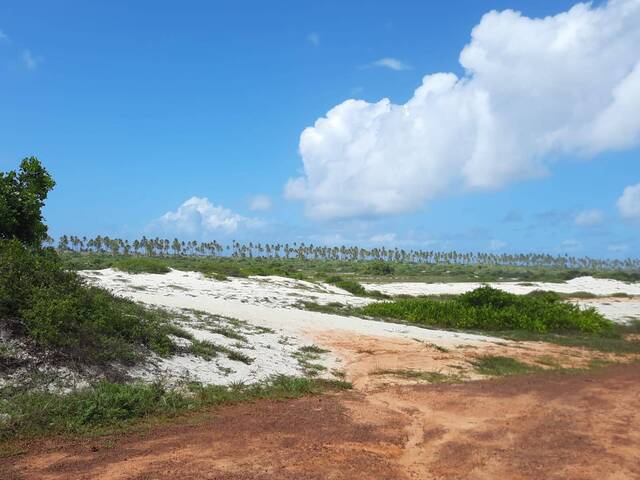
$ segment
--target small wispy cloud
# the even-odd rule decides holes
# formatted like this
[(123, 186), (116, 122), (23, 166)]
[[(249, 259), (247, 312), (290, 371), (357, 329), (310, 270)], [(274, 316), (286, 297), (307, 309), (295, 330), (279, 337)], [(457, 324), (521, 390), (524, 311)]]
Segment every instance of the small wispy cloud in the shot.
[(7, 40), (8, 40), (8, 37), (4, 31), (0, 29), (0, 41)]
[(395, 58), (391, 57), (386, 57), (377, 60), (369, 64), (368, 67), (376, 67), (387, 68), (396, 71), (400, 71), (409, 70), (411, 67), (407, 64)]
[(574, 218), (574, 224), (581, 227), (590, 227), (595, 226), (601, 224), (604, 220), (604, 214), (602, 211), (595, 209), (590, 209), (579, 212)]
[(523, 216), (519, 211), (515, 210), (510, 210), (512, 211), (507, 212), (505, 216), (502, 218), (502, 222), (505, 223), (515, 223), (520, 222), (523, 220)]
[(307, 38), (310, 43), (314, 46), (316, 46), (316, 47), (320, 45), (320, 36), (318, 33), (314, 32), (313, 32), (309, 34), (308, 34)]
[(270, 210), (272, 206), (272, 202), (269, 196), (260, 194), (255, 196), (251, 198), (249, 204), (249, 208), (253, 211), (265, 211)]
[(24, 50), (22, 54), (22, 59), (25, 66), (29, 70), (36, 70), (42, 61), (42, 57), (37, 57), (32, 54), (30, 50)]
[(629, 250), (629, 245), (625, 244), (612, 244), (608, 246), (608, 250), (611, 252), (618, 253), (623, 253)]
[(382, 234), (377, 234), (372, 236), (369, 240), (371, 243), (378, 244), (385, 244), (392, 243), (396, 242), (396, 234), (394, 233), (384, 233)]
[(570, 252), (578, 250), (582, 248), (582, 244), (580, 241), (573, 239), (567, 239), (562, 242), (560, 246), (561, 251), (568, 252)]
[(496, 239), (492, 239), (489, 243), (489, 249), (495, 251), (504, 249), (508, 244), (505, 242), (501, 240)]

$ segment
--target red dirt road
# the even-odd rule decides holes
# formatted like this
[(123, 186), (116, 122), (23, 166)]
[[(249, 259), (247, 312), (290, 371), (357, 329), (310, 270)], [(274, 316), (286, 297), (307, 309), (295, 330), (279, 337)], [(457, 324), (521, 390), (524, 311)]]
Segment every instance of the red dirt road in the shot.
[(588, 374), (553, 373), (455, 384), (423, 385), (397, 385), (363, 392), (351, 392), (280, 402), (265, 401), (217, 409), (197, 417), (184, 418), (152, 428), (149, 432), (73, 442), (54, 440), (36, 442), (26, 447), (26, 453), (0, 460), (0, 478), (5, 479), (337, 479), (611, 479), (640, 479), (640, 364), (611, 366)]

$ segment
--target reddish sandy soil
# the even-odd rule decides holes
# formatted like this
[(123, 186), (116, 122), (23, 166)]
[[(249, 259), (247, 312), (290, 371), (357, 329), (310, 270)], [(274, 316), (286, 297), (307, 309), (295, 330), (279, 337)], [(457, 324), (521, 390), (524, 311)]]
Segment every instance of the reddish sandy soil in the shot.
[(143, 433), (126, 434), (89, 440), (42, 440), (22, 446), (22, 453), (0, 459), (1, 479), (419, 479), (640, 479), (640, 366), (636, 363), (603, 368), (587, 374), (548, 373), (453, 384), (389, 385), (283, 402), (265, 401), (223, 408), (153, 427)]

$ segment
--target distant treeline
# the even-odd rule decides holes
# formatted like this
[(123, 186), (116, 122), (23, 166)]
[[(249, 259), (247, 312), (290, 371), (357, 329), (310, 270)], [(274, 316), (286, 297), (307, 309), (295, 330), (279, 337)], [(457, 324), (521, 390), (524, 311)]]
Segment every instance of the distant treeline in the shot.
[(505, 253), (465, 252), (450, 251), (446, 252), (427, 250), (408, 250), (396, 248), (366, 248), (355, 246), (319, 246), (302, 242), (284, 243), (242, 243), (234, 241), (226, 245), (221, 244), (216, 241), (202, 242), (194, 240), (186, 241), (144, 237), (132, 241), (100, 235), (94, 238), (62, 235), (56, 244), (55, 240), (49, 237), (46, 243), (61, 252), (92, 253), (117, 255), (170, 256), (196, 256), (248, 258), (261, 258), (366, 261), (370, 260), (403, 263), (449, 265), (475, 265), (562, 268), (594, 270), (640, 270), (640, 259), (598, 259), (565, 255), (553, 255), (537, 253), (509, 254)]

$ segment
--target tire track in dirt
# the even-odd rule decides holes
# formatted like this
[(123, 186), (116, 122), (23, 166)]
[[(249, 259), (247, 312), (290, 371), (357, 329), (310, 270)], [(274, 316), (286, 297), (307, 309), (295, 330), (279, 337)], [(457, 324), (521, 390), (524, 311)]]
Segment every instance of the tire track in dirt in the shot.
[(371, 369), (400, 367), (430, 369), (488, 351), (501, 352), (505, 347), (525, 361), (535, 359), (542, 351), (570, 361), (585, 362), (588, 354), (544, 349), (536, 344), (516, 347), (490, 344), (478, 349), (461, 348), (444, 351), (416, 342), (403, 343), (397, 339), (355, 338), (336, 340), (329, 334), (317, 340), (332, 346), (343, 358), (345, 369), (357, 387), (355, 391), (279, 402), (265, 401), (233, 406), (185, 417), (135, 433), (90, 440), (42, 440), (21, 446), (26, 454), (0, 459), (0, 470), (8, 480), (52, 479), (261, 479), (419, 479), (432, 480), (455, 479), (481, 480), (500, 478), (531, 480), (546, 479), (625, 480), (640, 479), (640, 364), (615, 365), (586, 373), (546, 372), (532, 375), (456, 383), (424, 384), (371, 374)]

